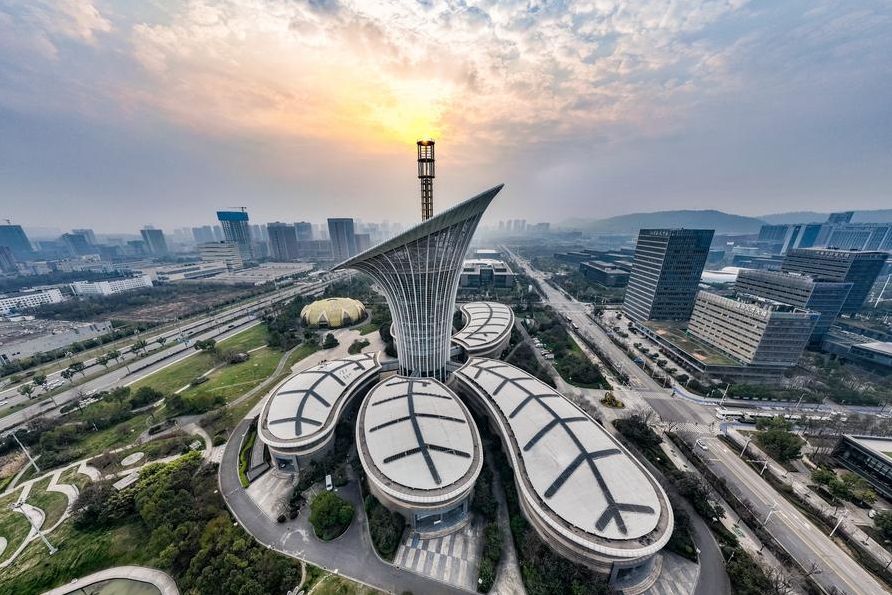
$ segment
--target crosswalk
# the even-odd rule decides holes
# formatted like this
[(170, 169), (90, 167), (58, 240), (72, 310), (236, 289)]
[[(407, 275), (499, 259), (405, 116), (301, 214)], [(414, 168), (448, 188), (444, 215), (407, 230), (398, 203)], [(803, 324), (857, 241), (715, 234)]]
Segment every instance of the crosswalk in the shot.
[(477, 570), (482, 548), (481, 530), (477, 524), (471, 523), (464, 528), (448, 535), (429, 539), (419, 539), (411, 532), (400, 545), (394, 559), (394, 565), (453, 585), (459, 586), (472, 591), (476, 590)]

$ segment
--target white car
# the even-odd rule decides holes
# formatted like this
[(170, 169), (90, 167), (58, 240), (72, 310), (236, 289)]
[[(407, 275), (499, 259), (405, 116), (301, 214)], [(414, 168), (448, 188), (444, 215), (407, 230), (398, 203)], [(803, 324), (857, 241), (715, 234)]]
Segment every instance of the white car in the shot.
[(705, 451), (709, 450), (707, 445), (700, 439), (697, 439), (695, 442), (698, 447)]

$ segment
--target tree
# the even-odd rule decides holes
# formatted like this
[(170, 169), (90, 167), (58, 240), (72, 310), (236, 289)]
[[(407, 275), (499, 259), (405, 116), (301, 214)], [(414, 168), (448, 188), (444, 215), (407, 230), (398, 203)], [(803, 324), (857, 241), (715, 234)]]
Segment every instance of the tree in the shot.
[(332, 333), (327, 333), (322, 344), (323, 349), (330, 349), (335, 347), (339, 345), (339, 341), (336, 339)]
[(333, 492), (323, 491), (316, 496), (310, 504), (311, 514), (309, 519), (317, 536), (325, 540), (331, 539), (342, 533), (349, 526), (354, 514), (353, 506)]
[(130, 348), (130, 352), (137, 356), (140, 351), (146, 352), (145, 351), (148, 344), (145, 340), (138, 340), (132, 344)]
[(20, 386), (19, 385), (18, 392), (25, 396), (30, 400), (34, 391), (34, 387), (31, 383), (27, 383)]
[(216, 351), (216, 341), (213, 339), (207, 339), (201, 340), (195, 342), (193, 346), (195, 350), (207, 352), (212, 352)]
[(117, 350), (110, 350), (106, 355), (108, 358), (113, 359), (117, 362), (121, 356), (120, 352)]
[(37, 374), (32, 378), (32, 382), (35, 388), (41, 387), (45, 393), (47, 390), (47, 386), (48, 382), (46, 374)]
[(883, 511), (877, 513), (874, 518), (874, 523), (877, 529), (882, 532), (885, 538), (892, 541), (892, 511)]
[(781, 416), (769, 419), (760, 419), (757, 423), (757, 432), (755, 438), (756, 443), (771, 456), (779, 462), (783, 463), (800, 457), (804, 440), (790, 431), (792, 424)]
[(69, 365), (69, 369), (74, 373), (80, 373), (85, 378), (85, 372), (86, 366), (83, 362), (77, 361)]
[(96, 358), (96, 363), (102, 365), (107, 369), (111, 359), (108, 355), (101, 355)]
[(158, 345), (163, 347), (163, 346), (167, 341), (167, 337), (161, 336), (160, 336), (155, 339), (155, 342), (159, 344)]
[(712, 488), (706, 481), (692, 472), (680, 472), (677, 477), (675, 484), (679, 494), (688, 499), (698, 514), (710, 521), (714, 518), (724, 518), (724, 509), (719, 505), (712, 502)]
[(811, 474), (811, 479), (816, 483), (822, 485), (828, 485), (832, 480), (836, 479), (836, 473), (830, 469), (822, 467), (814, 470)]
[(60, 374), (62, 378), (69, 381), (73, 381), (73, 376), (74, 378), (75, 374), (70, 368), (62, 370)]

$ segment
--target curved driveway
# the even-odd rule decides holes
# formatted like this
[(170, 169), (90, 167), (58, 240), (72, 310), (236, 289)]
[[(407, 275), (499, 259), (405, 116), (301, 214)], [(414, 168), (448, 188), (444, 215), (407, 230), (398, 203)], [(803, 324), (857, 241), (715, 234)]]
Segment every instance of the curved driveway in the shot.
[(173, 578), (160, 570), (139, 566), (121, 566), (107, 569), (98, 572), (78, 579), (72, 582), (44, 593), (43, 595), (75, 595), (83, 588), (98, 582), (113, 579), (128, 579), (151, 584), (158, 588), (162, 595), (181, 595)]
[(283, 554), (309, 562), (350, 579), (389, 593), (401, 593), (405, 591), (428, 595), (465, 595), (471, 592), (400, 569), (376, 557), (368, 535), (367, 522), (359, 496), (351, 497), (342, 492), (357, 508), (355, 521), (344, 535), (332, 542), (323, 542), (311, 535), (303, 513), (296, 521), (281, 524), (268, 517), (252, 500), (241, 485), (238, 474), (239, 438), (248, 430), (251, 420), (246, 418), (232, 431), (233, 438), (227, 443), (219, 471), (219, 483), (225, 502), (243, 528), (260, 543)]

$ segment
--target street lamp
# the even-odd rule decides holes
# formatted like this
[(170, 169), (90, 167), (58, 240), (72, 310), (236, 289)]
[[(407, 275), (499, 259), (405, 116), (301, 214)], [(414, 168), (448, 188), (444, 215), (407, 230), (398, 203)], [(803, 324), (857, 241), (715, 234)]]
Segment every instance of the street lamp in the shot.
[(771, 508), (765, 520), (762, 524), (763, 526), (767, 524), (769, 521), (772, 515), (778, 508), (776, 501), (775, 503), (773, 503)]
[(745, 452), (748, 445), (752, 440), (750, 437), (747, 437), (746, 441), (743, 447), (739, 456), (742, 458)]
[(828, 537), (832, 537), (838, 528), (842, 523), (845, 517), (848, 515), (849, 511), (847, 508), (844, 508), (842, 513), (839, 518), (836, 524), (830, 533)]
[(14, 431), (12, 434), (15, 440), (27, 457), (34, 469), (36, 473), (40, 473), (40, 470), (35, 461), (31, 456), (27, 449), (25, 447), (20, 441)]

